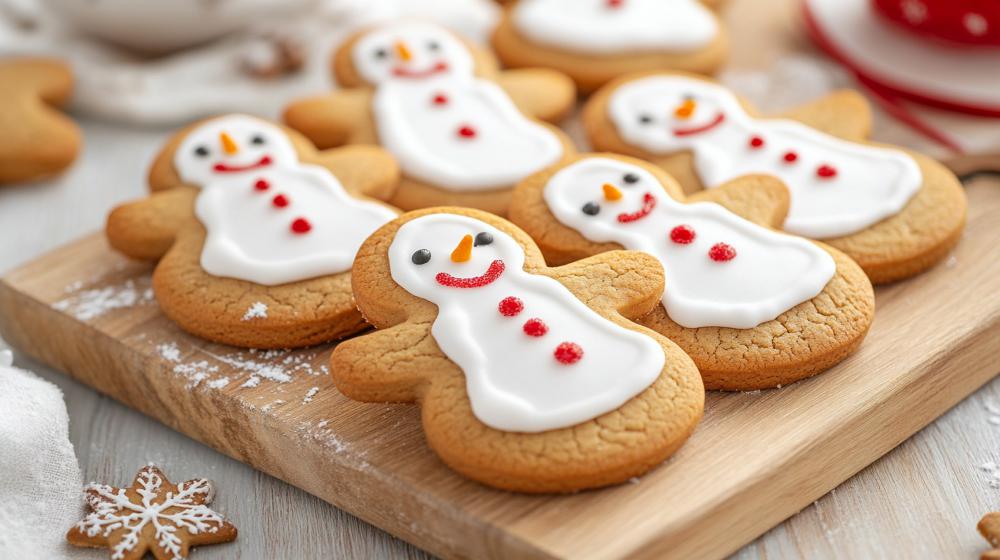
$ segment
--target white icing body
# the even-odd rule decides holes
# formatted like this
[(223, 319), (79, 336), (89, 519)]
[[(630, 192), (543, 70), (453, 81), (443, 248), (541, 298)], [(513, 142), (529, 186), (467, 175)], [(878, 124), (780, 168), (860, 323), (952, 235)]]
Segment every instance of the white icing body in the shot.
[[(557, 172), (545, 186), (543, 196), (548, 206), (559, 222), (595, 242), (616, 242), (628, 249), (644, 251), (656, 257), (665, 269), (665, 288), (662, 303), (672, 321), (686, 328), (712, 327), (753, 328), (818, 295), (835, 274), (836, 266), (830, 255), (809, 241), (773, 231), (750, 222), (713, 203), (682, 204), (669, 197), (655, 177), (643, 168), (614, 159), (594, 157), (573, 164)], [(737, 255), (729, 261), (717, 262), (708, 254), (715, 243), (725, 243), (735, 249)], [(680, 244), (671, 240), (671, 229), (683, 225), (696, 232), (693, 241)], [(645, 206), (653, 206), (644, 217), (624, 223), (617, 218), (619, 214), (635, 212)], [(623, 195), (618, 201), (603, 199), (603, 184), (614, 185)], [(589, 216), (581, 210), (586, 203), (600, 204), (600, 212)], [(633, 184), (623, 181), (626, 173), (638, 178)], [(643, 203), (647, 193), (655, 199), (655, 204)]]
[(610, 6), (608, 0), (522, 0), (513, 8), (512, 21), (519, 33), (535, 42), (574, 52), (598, 55), (629, 53), (646, 51), (673, 52), (690, 52), (706, 47), (715, 39), (719, 31), (718, 23), (710, 10), (696, 0), (623, 0), (618, 6)]
[[(612, 323), (582, 303), (566, 287), (550, 277), (524, 272), (524, 250), (512, 237), (485, 223), (468, 217), (446, 214), (432, 214), (408, 222), (401, 227), (388, 251), (392, 279), (413, 295), (434, 303), (439, 309), (431, 333), (443, 353), (463, 370), (473, 412), (481, 422), (500, 431), (539, 432), (580, 424), (617, 408), (647, 388), (660, 375), (666, 358), (662, 348), (654, 339)], [(504, 272), (491, 283), (471, 289), (443, 285), (435, 279), (440, 272), (463, 278), (480, 276), (498, 260), (503, 262)], [(494, 236), (491, 244), (474, 247), (469, 261), (457, 263), (448, 258), (453, 247), (465, 234), (474, 236), (484, 231)], [(559, 363), (552, 354), (560, 342), (576, 342), (583, 350), (583, 357), (574, 364)], [(523, 301), (524, 310), (512, 317), (501, 315), (497, 304), (510, 295)], [(527, 335), (521, 326), (530, 318), (541, 318), (550, 329), (541, 337)], [(421, 265), (413, 264), (411, 255), (422, 248), (431, 251), (431, 261)]]
[(469, 50), (450, 33), (430, 24), (406, 22), (381, 27), (361, 38), (352, 51), (353, 62), (362, 78), (376, 85), (372, 106), (379, 142), (396, 157), (405, 175), (435, 186), (454, 191), (479, 191), (508, 187), (529, 175), (559, 160), (563, 153), (563, 147), (558, 137), (547, 128), (525, 117), (501, 88), (494, 83), (473, 77), (474, 64)]
[[(722, 87), (700, 80), (678, 76), (653, 76), (628, 83), (614, 91), (609, 104), (609, 115), (624, 141), (659, 155), (691, 150), (699, 177), (707, 187), (714, 187), (742, 175), (760, 173), (773, 175), (781, 179), (791, 191), (791, 208), (784, 227), (789, 232), (817, 239), (836, 237), (856, 233), (898, 213), (921, 188), (924, 179), (916, 162), (903, 152), (844, 141), (791, 120), (755, 119), (746, 114), (734, 95)], [(673, 111), (685, 103), (686, 98), (694, 99), (694, 108), (689, 116), (680, 119)], [(835, 170), (833, 176), (820, 176), (820, 168)], [(794, 162), (783, 159), (790, 152), (795, 154)], [(758, 147), (750, 145), (755, 137), (762, 142)]]
[[(202, 268), (211, 275), (238, 279), (271, 286), (349, 271), (359, 246), (373, 231), (396, 216), (388, 207), (351, 197), (326, 168), (301, 163), (287, 137), (279, 128), (254, 118), (237, 115), (212, 120), (187, 136), (175, 155), (175, 165), (185, 182), (201, 186), (195, 207), (196, 215), (208, 232), (200, 260)], [(223, 132), (237, 145), (238, 153), (227, 154), (218, 143)], [(309, 225), (303, 230), (296, 231), (297, 220)], [(197, 155), (198, 148), (208, 149), (208, 155)], [(264, 138), (260, 145), (253, 144), (253, 137)], [(227, 165), (231, 168), (220, 172), (217, 165)]]

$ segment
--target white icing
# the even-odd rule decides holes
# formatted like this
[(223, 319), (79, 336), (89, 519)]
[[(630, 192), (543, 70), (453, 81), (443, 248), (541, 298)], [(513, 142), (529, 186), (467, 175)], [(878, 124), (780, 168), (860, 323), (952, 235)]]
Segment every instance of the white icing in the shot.
[[(508, 187), (535, 172), (558, 161), (564, 150), (558, 137), (545, 127), (525, 117), (501, 88), (492, 82), (475, 78), (472, 57), (467, 48), (448, 31), (430, 24), (404, 22), (381, 27), (363, 36), (352, 51), (355, 66), (364, 78), (377, 86), (372, 105), (379, 142), (396, 157), (405, 175), (442, 188), (457, 191), (478, 191)], [(470, 136), (460, 134), (464, 126), (473, 132)], [(409, 61), (399, 53), (400, 47), (409, 55)]]
[(709, 9), (696, 0), (624, 0), (614, 7), (608, 0), (521, 0), (513, 10), (512, 21), (518, 32), (535, 42), (577, 52), (597, 55), (649, 51), (686, 52), (703, 48), (712, 42), (719, 33), (717, 21)]
[[(177, 151), (175, 165), (184, 182), (202, 186), (194, 210), (208, 233), (201, 257), (201, 266), (208, 274), (245, 280), (264, 285), (278, 285), (346, 271), (350, 269), (355, 254), (363, 241), (380, 226), (396, 216), (388, 207), (349, 196), (335, 176), (324, 168), (299, 162), (288, 137), (278, 127), (252, 117), (233, 115), (209, 121), (187, 136)], [(227, 133), (238, 146), (238, 153), (228, 155), (221, 146), (220, 136)], [(312, 229), (305, 233), (293, 232), (292, 223), (301, 219), (306, 220)], [(246, 170), (221, 172), (214, 169), (218, 165), (249, 166)], [(273, 199), (280, 194), (288, 203), (282, 207), (276, 206)], [(208, 149), (208, 156), (198, 156), (196, 150), (200, 147)], [(254, 187), (259, 180), (267, 183), (266, 191)], [(255, 136), (264, 140), (262, 144), (253, 143)], [(267, 165), (255, 165), (270, 160)]]
[[(729, 180), (746, 174), (761, 173), (777, 176), (790, 188), (791, 208), (784, 227), (787, 231), (813, 238), (828, 238), (855, 233), (899, 212), (920, 189), (923, 179), (917, 163), (903, 152), (844, 141), (790, 120), (754, 119), (745, 112), (734, 95), (723, 87), (701, 80), (679, 76), (654, 76), (626, 83), (612, 94), (608, 108), (610, 118), (625, 141), (654, 153), (693, 152), (696, 171), (706, 187), (716, 187)], [(679, 118), (674, 113), (687, 96), (695, 100), (695, 107), (689, 118)], [(836, 171), (836, 177), (819, 177), (816, 171), (822, 166), (832, 166)], [(783, 155), (791, 150), (799, 156), (794, 163), (784, 162)], [(710, 126), (701, 133), (677, 135), (678, 130), (693, 130)], [(755, 149), (749, 145), (754, 136), (763, 139), (764, 145)], [(640, 122), (644, 115), (650, 122)]]
[(1000, 111), (1000, 50), (993, 48), (957, 48), (897, 29), (893, 24), (873, 14), (869, 0), (808, 0), (805, 4), (819, 29), (841, 54), (865, 73), (897, 88), (953, 102)]
[[(446, 189), (458, 191), (475, 191), (509, 187), (525, 177), (558, 161), (563, 153), (563, 145), (550, 130), (524, 117), (500, 87), (486, 80), (456, 77), (431, 79), (409, 82), (395, 81), (381, 85), (374, 96), (373, 107), (379, 138), (382, 145), (396, 157), (406, 175)], [(465, 126), (473, 128), (475, 136), (470, 138), (462, 137), (459, 131)], [(446, 96), (448, 101), (440, 107), (433, 102), (438, 94)]]
[[(511, 236), (479, 220), (451, 214), (432, 214), (409, 221), (399, 229), (388, 251), (391, 275), (394, 281), (410, 293), (436, 304), (439, 312), (430, 332), (445, 355), (463, 370), (474, 415), (485, 424), (503, 431), (538, 432), (575, 425), (616, 409), (649, 386), (660, 375), (665, 359), (662, 347), (653, 339), (610, 322), (581, 302), (566, 287), (550, 277), (524, 272), (524, 250)], [(443, 287), (435, 278), (440, 272), (467, 279), (485, 273), (497, 259), (503, 261), (504, 271), (494, 282), (478, 288)], [(477, 236), (481, 231), (493, 235), (493, 243), (474, 247), (468, 262), (453, 263), (450, 254), (464, 235)], [(575, 342), (584, 350), (583, 358), (572, 364), (559, 363), (552, 352), (563, 341)], [(498, 303), (509, 295), (523, 300), (524, 310), (512, 318), (498, 312)], [(529, 318), (541, 318), (550, 329), (543, 337), (530, 337), (521, 328)], [(414, 252), (424, 248), (431, 252), (431, 261), (418, 266), (410, 260)]]
[[(654, 176), (643, 168), (610, 158), (593, 157), (574, 163), (555, 174), (546, 185), (543, 192), (546, 203), (558, 221), (594, 242), (616, 242), (628, 249), (644, 251), (656, 257), (664, 267), (666, 283), (662, 303), (671, 319), (684, 327), (693, 328), (714, 326), (746, 329), (774, 319), (787, 310), (818, 295), (835, 274), (836, 266), (830, 255), (809, 241), (773, 231), (750, 222), (713, 203), (682, 204), (669, 197)], [(736, 258), (718, 263), (709, 257), (710, 248), (721, 241), (736, 249)], [(642, 208), (647, 193), (655, 199), (655, 205), (645, 217), (622, 224), (617, 218), (620, 213), (632, 213)], [(681, 224), (695, 231), (694, 240), (686, 245), (671, 241), (670, 231)], [(615, 201), (605, 200), (602, 187), (606, 182), (618, 188), (623, 197)], [(600, 204), (600, 212), (589, 216), (581, 210), (586, 203)], [(639, 178), (631, 184), (623, 179), (627, 173)]]
[[(472, 76), (474, 72), (474, 60), (468, 48), (453, 34), (441, 27), (430, 23), (406, 21), (383, 25), (367, 33), (356, 42), (351, 53), (354, 66), (362, 78), (374, 85), (400, 79), (407, 80), (418, 79), (427, 75), (442, 76)], [(400, 47), (404, 48), (411, 58), (406, 60), (401, 56)]]

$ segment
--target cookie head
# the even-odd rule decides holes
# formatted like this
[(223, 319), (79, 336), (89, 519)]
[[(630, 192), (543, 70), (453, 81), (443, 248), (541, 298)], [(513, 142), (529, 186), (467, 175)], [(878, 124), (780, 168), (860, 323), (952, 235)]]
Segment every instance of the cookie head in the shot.
[(722, 129), (731, 117), (733, 96), (721, 88), (702, 80), (676, 75), (667, 76), (659, 75), (627, 82), (614, 91), (610, 100), (608, 111), (619, 132), (629, 143), (655, 147), (663, 151), (681, 149), (689, 145), (691, 140), (709, 135)]
[(260, 119), (244, 115), (230, 115), (205, 122), (188, 133), (174, 155), (174, 166), (183, 181), (190, 184), (202, 185), (219, 178), (255, 172), (276, 165), (288, 165), (298, 161), (297, 153), (287, 134), (276, 126)]
[(400, 226), (388, 250), (391, 276), (395, 282), (411, 294), (435, 303), (464, 295), (474, 298), (481, 289), (504, 281), (505, 271), (524, 267), (525, 249), (510, 235), (483, 221), (467, 216), (443, 213), (436, 213), (418, 217)]
[(564, 168), (554, 175), (546, 185), (543, 195), (550, 210), (564, 223), (578, 224), (604, 241), (614, 241), (618, 238), (613, 232), (632, 227), (648, 220), (662, 199), (667, 196), (657, 178), (644, 168), (613, 159), (596, 157), (584, 159)]
[(353, 45), (351, 55), (353, 64), (360, 77), (369, 83), (377, 85), (392, 80), (417, 80), (443, 76), (472, 76), (474, 69), (474, 59), (467, 46), (453, 34), (441, 27), (432, 24), (419, 22), (401, 22), (378, 27), (361, 36)]

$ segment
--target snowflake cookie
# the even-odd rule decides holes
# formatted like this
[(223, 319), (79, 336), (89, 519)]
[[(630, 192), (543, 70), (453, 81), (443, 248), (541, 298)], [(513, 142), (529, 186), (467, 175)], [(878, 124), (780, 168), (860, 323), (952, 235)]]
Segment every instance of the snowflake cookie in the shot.
[(131, 486), (127, 488), (116, 488), (105, 484), (91, 483), (85, 489), (85, 498), (92, 511), (66, 534), (70, 544), (85, 547), (109, 547), (112, 560), (138, 560), (150, 551), (157, 560), (175, 560), (187, 557), (191, 546), (229, 542), (236, 539), (237, 529), (220, 514), (207, 507), (215, 493), (212, 483), (206, 479), (195, 479), (174, 485), (155, 465), (147, 465), (138, 472)]

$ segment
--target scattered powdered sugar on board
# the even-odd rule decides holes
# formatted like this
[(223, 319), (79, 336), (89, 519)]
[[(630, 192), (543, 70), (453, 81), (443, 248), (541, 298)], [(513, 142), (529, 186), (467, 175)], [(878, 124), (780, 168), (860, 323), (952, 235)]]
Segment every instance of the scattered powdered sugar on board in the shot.
[(72, 295), (53, 303), (52, 307), (57, 310), (70, 313), (79, 320), (86, 321), (99, 317), (113, 310), (150, 304), (155, 300), (152, 288), (148, 286), (149, 278), (143, 280), (144, 286), (140, 286), (135, 280), (129, 279), (125, 283), (86, 290), (77, 292), (74, 289)]
[(319, 392), (319, 387), (315, 387), (310, 388), (304, 397), (302, 402), (305, 404), (310, 403), (313, 399), (315, 395)]
[(990, 487), (994, 489), (1000, 489), (1000, 467), (995, 461), (987, 461), (980, 465), (980, 470), (987, 474), (987, 482)]
[(160, 356), (164, 359), (170, 362), (179, 362), (181, 354), (179, 349), (176, 343), (171, 342), (158, 345), (157, 350)]
[(190, 389), (196, 387), (211, 376), (219, 372), (219, 367), (204, 360), (202, 361), (178, 364), (173, 369), (174, 373), (186, 377), (190, 382), (185, 386)]
[(268, 404), (261, 408), (261, 411), (267, 413), (275, 407), (286, 403), (284, 400), (278, 399)]
[(259, 301), (254, 303), (250, 306), (242, 317), (242, 321), (248, 321), (259, 318), (267, 318), (268, 314), (268, 306), (264, 303)]
[(210, 388), (215, 389), (222, 389), (230, 383), (230, 377), (222, 377), (220, 378), (214, 379), (206, 383)]

